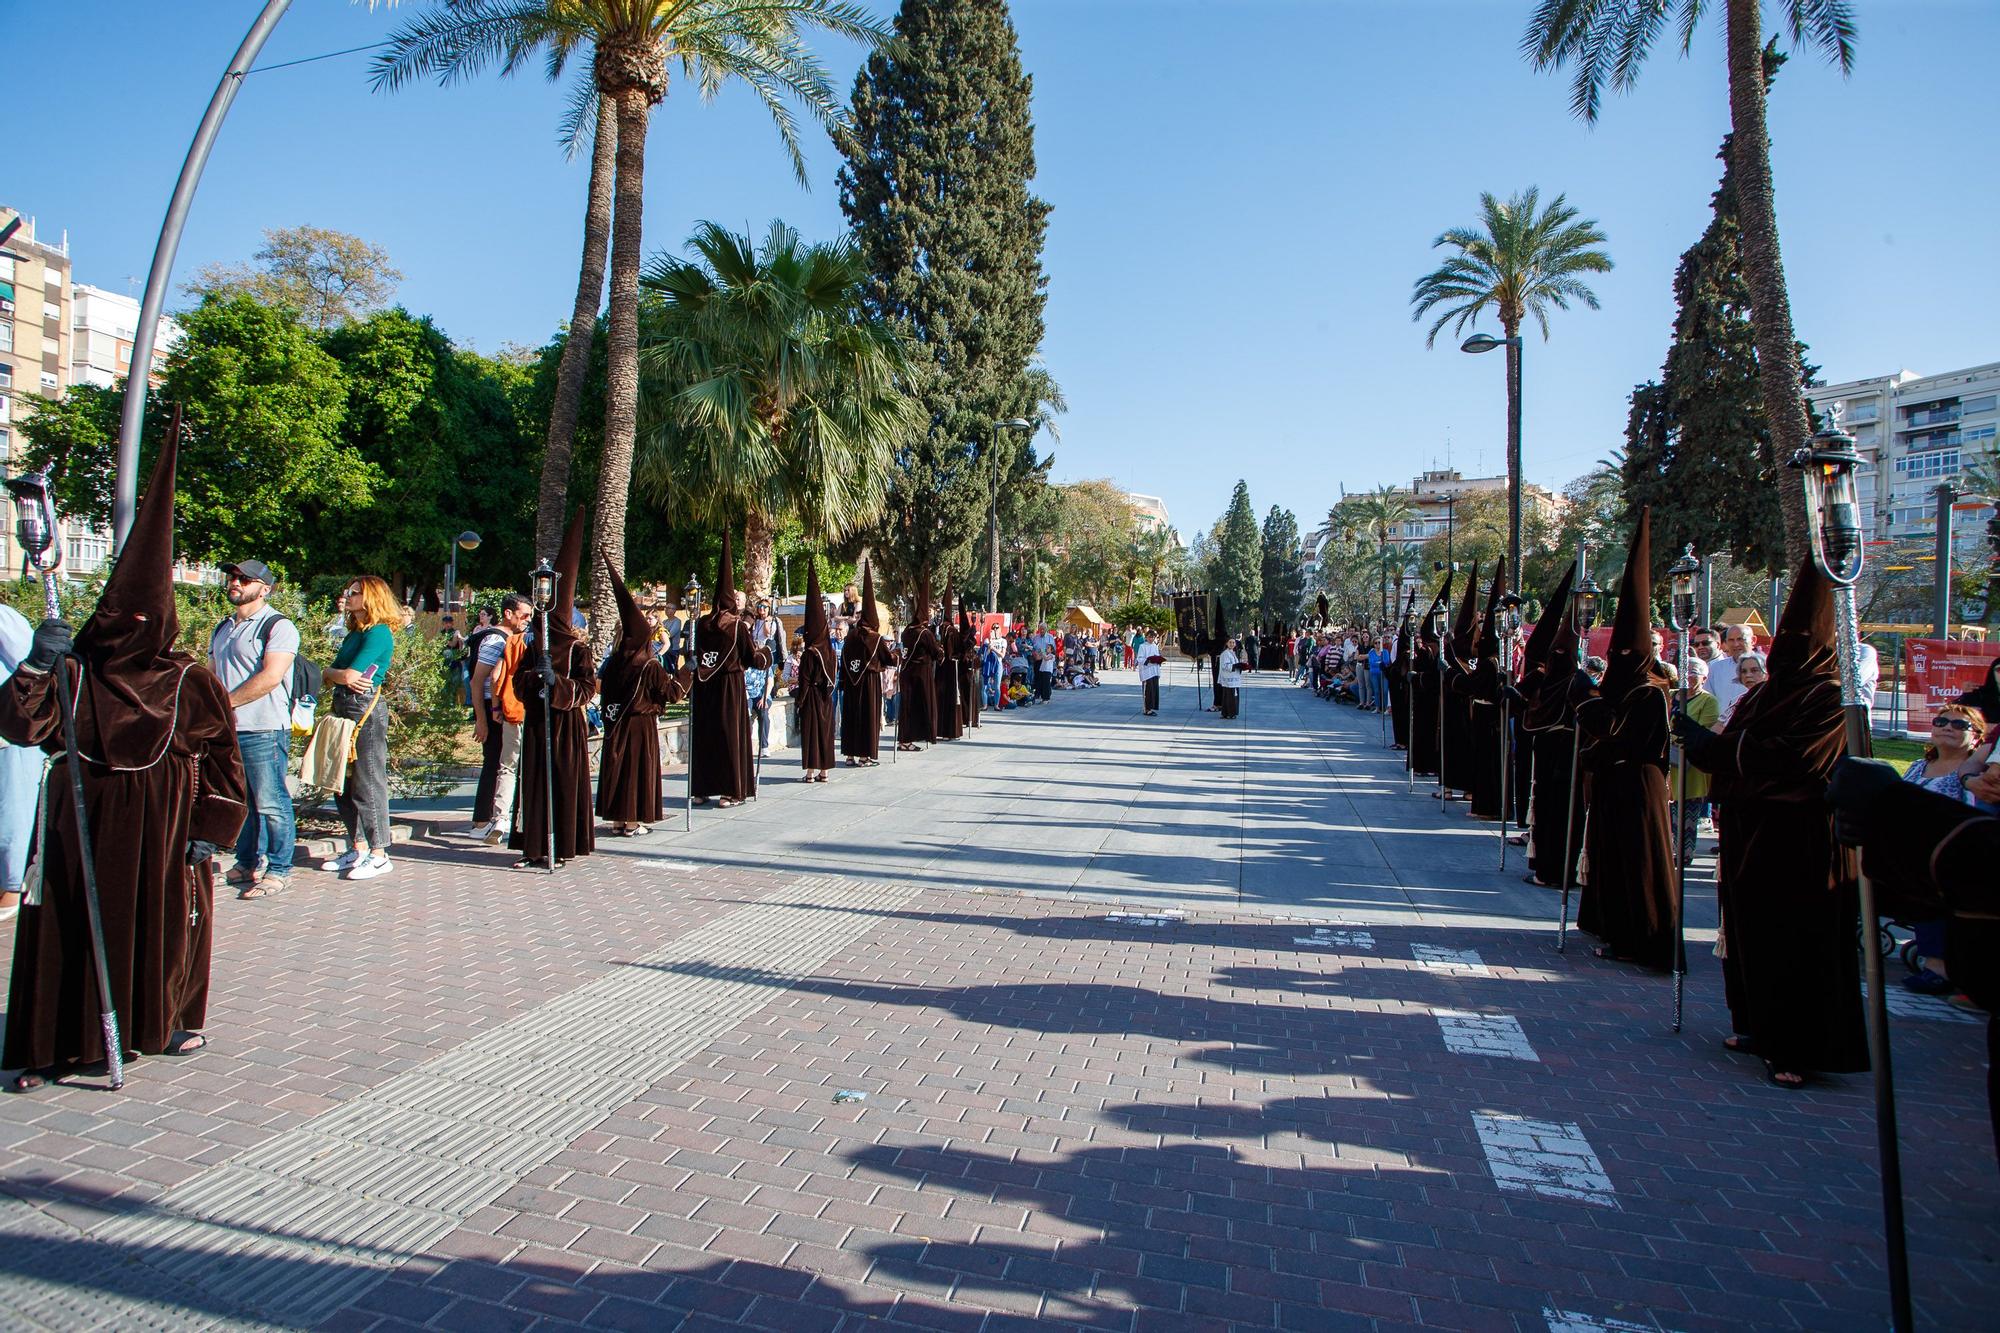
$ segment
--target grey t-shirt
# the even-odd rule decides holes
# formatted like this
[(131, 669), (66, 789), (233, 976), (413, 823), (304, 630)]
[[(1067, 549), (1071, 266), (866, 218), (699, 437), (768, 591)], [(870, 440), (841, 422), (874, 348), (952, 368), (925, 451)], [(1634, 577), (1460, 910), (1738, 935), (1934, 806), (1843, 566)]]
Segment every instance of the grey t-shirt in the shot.
[[(265, 651), (297, 654), (301, 639), (295, 626), (269, 605), (247, 621), (232, 616), (212, 634), (210, 649), (212, 669), (227, 689), (233, 691), (256, 675), (262, 666)], [(234, 709), (238, 732), (287, 730), (291, 725), (291, 703), (288, 678), (262, 697)], [(274, 617), (279, 621), (271, 628), (267, 646), (263, 636), (263, 624)]]

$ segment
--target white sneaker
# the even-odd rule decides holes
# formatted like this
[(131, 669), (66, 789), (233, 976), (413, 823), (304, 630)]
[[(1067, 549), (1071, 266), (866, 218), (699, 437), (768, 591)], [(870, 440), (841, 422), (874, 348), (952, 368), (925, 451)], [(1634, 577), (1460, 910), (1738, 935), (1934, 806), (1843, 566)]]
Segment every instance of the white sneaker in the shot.
[(354, 865), (345, 875), (346, 879), (352, 881), (370, 879), (387, 873), (393, 868), (390, 859), (382, 853), (374, 852)]
[(336, 857), (322, 861), (319, 868), (323, 871), (337, 873), (352, 869), (363, 858), (363, 853), (355, 849), (351, 849)]

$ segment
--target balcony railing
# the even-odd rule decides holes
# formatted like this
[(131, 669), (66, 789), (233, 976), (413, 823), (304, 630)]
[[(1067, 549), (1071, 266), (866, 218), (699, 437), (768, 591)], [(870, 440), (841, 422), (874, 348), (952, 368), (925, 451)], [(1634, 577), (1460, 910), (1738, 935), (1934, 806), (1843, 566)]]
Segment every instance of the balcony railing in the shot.
[(1932, 426), (1954, 424), (1961, 419), (1962, 414), (1960, 409), (1956, 406), (1948, 408), (1925, 410), (1908, 414), (1898, 430), (1920, 429)]

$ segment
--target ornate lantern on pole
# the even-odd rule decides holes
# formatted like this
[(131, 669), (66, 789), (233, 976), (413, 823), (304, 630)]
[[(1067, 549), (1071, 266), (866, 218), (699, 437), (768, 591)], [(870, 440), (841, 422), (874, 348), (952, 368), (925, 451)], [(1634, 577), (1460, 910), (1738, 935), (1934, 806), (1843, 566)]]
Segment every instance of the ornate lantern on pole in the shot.
[[(1674, 945), (1672, 1031), (1678, 1033), (1682, 1027), (1685, 971), (1684, 926), (1687, 864), (1692, 827), (1687, 808), (1687, 761), (1684, 747), (1676, 747), (1674, 765), (1674, 861), (1676, 870), (1673, 909)], [(1679, 705), (1684, 706), (1689, 696), (1689, 632), (1694, 620), (1697, 578), (1702, 568), (1691, 542), (1677, 561), (1667, 570), (1670, 582), (1669, 625), (1677, 634), (1676, 663)]]
[[(1809, 447), (1795, 454), (1789, 464), (1803, 471), (1809, 537), (1814, 563), (1834, 588), (1836, 645), (1848, 755), (1865, 758), (1871, 752), (1870, 725), (1858, 670), (1860, 648), (1855, 589), (1866, 559), (1857, 483), (1861, 459), (1851, 438), (1841, 429), (1837, 408), (1828, 426), (1815, 434)], [(1913, 1326), (1896, 1115), (1882, 955), (1877, 943), (1879, 924), (1872, 882), (1865, 872), (1856, 873), (1862, 927), (1868, 1045), (1874, 1088), (1892, 1323), (1897, 1333), (1907, 1333)]]

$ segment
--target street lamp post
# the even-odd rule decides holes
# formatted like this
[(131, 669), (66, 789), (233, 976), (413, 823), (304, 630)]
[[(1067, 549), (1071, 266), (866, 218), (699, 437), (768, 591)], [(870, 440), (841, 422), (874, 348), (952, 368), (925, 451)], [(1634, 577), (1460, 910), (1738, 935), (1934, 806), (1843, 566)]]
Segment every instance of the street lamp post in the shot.
[[(1673, 972), (1672, 1031), (1678, 1033), (1682, 1028), (1685, 968), (1684, 925), (1687, 863), (1692, 826), (1687, 805), (1687, 756), (1685, 746), (1678, 746), (1674, 758), (1674, 850), (1675, 884), (1672, 908), (1674, 944)], [(1667, 570), (1670, 580), (1669, 625), (1677, 634), (1678, 707), (1684, 708), (1691, 695), (1689, 687), (1689, 640), (1696, 604), (1696, 580), (1702, 566), (1690, 542), (1681, 557)]]
[(1508, 555), (1510, 568), (1518, 573), (1521, 568), (1522, 486), (1522, 424), (1521, 417), (1523, 340), (1518, 336), (1497, 339), (1485, 334), (1476, 334), (1461, 344), (1461, 351), (1477, 354), (1504, 347), (1508, 350), (1509, 404), (1507, 451), (1509, 519)]
[[(1581, 730), (1571, 709), (1572, 755), (1561, 853), (1563, 865), (1556, 948), (1560, 954), (1565, 950), (1567, 914), (1577, 857), (1572, 854), (1576, 844), (1576, 795), (1579, 781)], [(1601, 588), (1587, 570), (1587, 544), (1579, 542), (1578, 565), (1581, 580), (1572, 594), (1571, 614), (1577, 638), (1575, 671), (1583, 671), (1589, 655), (1588, 637), (1595, 624)]]
[(453, 543), (446, 573), (444, 606), (442, 621), (444, 631), (448, 636), (454, 628), (454, 615), (456, 608), (457, 570), (459, 550), (471, 551), (477, 549), (482, 540), (480, 534), (469, 529), (460, 533)]
[(994, 422), (991, 429), (991, 448), (989, 534), (990, 559), (988, 613), (998, 613), (1000, 558), (1000, 541), (998, 517), (999, 473), (999, 443), (1001, 430), (1013, 430), (1031, 433), (1037, 428), (1036, 422), (1019, 417)]
[[(1852, 438), (1840, 429), (1837, 408), (1832, 422), (1790, 460), (1791, 466), (1803, 469), (1809, 538), (1814, 561), (1834, 589), (1836, 645), (1848, 755), (1865, 758), (1871, 753), (1870, 725), (1857, 668), (1860, 646), (1855, 589), (1865, 561), (1856, 478), (1861, 462)], [(1913, 1325), (1899, 1150), (1882, 952), (1877, 943), (1880, 926), (1872, 879), (1857, 866), (1856, 880), (1861, 929), (1867, 1035), (1872, 1075), (1892, 1325), (1897, 1333), (1909, 1333)]]

